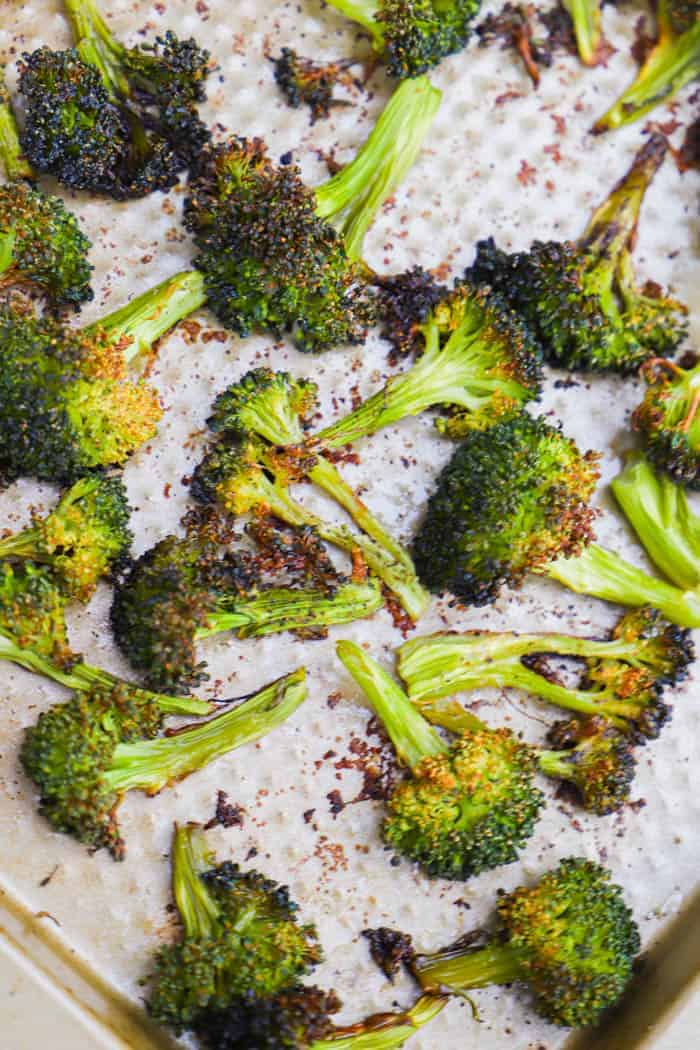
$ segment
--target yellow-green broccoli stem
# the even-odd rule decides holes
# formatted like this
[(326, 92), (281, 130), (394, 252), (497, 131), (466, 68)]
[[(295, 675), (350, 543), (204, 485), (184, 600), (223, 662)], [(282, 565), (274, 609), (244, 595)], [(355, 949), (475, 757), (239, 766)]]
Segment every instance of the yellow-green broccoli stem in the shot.
[(187, 937), (196, 938), (212, 937), (216, 934), (220, 908), (200, 876), (215, 866), (213, 854), (207, 845), (206, 838), (198, 825), (181, 826), (176, 824), (172, 848), (172, 891)]
[(459, 992), (491, 985), (511, 983), (523, 978), (523, 964), (527, 957), (527, 953), (510, 945), (489, 944), (484, 947), (473, 949), (448, 949), (437, 953), (418, 956), (414, 963), (414, 969), (421, 986), (428, 991), (435, 991), (445, 988)]
[(601, 29), (601, 12), (599, 0), (562, 0), (563, 6), (571, 17), (580, 58), (585, 65), (594, 66), (600, 61)]
[(379, 208), (396, 190), (417, 157), (426, 134), (439, 108), (442, 95), (438, 89), (433, 87), (426, 75), (405, 81), (395, 90), (364, 144), (351, 162), (328, 181), (315, 189), (318, 216), (332, 220), (341, 233), (348, 257), (355, 261), (362, 256), (364, 236)]
[(108, 91), (114, 96), (127, 96), (129, 92), (128, 82), (121, 68), (121, 64), (125, 51), (125, 47), (116, 40), (94, 0), (63, 0), (71, 25), (77, 50), (84, 61), (98, 70)]
[[(4, 77), (4, 67), (0, 66), (0, 161), (9, 180), (27, 179), (32, 181), (35, 177), (35, 173), (24, 156), (19, 138), (18, 129)], [(0, 273), (2, 270), (2, 250), (0, 246)]]
[(436, 1016), (448, 1002), (448, 998), (443, 996), (424, 995), (406, 1012), (394, 1014), (381, 1014), (367, 1020), (361, 1024), (344, 1028), (340, 1027), (329, 1037), (312, 1043), (309, 1050), (395, 1050), (402, 1046), (413, 1035)]

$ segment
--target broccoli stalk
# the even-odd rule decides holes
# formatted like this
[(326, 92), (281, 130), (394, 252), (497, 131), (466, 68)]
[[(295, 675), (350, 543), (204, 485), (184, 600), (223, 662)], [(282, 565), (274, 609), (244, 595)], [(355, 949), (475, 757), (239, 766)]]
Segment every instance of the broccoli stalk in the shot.
[[(4, 67), (0, 66), (0, 162), (4, 168), (8, 179), (12, 181), (27, 180), (32, 180), (36, 177), (31, 166), (24, 155), (19, 138), (19, 131), (12, 106), (10, 96), (5, 82)], [(0, 254), (0, 260), (4, 254), (3, 250)], [(0, 272), (3, 265), (0, 261)]]
[(422, 995), (410, 1009), (397, 1013), (384, 1013), (369, 1018), (360, 1024), (335, 1028), (329, 1036), (309, 1044), (309, 1050), (398, 1050), (406, 1041), (440, 1012), (448, 1001), (446, 997), (430, 995)]
[(596, 66), (600, 60), (600, 51), (602, 42), (601, 25), (601, 7), (600, 0), (562, 0), (562, 5), (571, 17), (580, 59), (585, 65)]
[(700, 488), (700, 368), (700, 361), (686, 368), (664, 359), (651, 359), (644, 368), (643, 375), (648, 385), (644, 398), (632, 415), (632, 425), (641, 435), (645, 453), (655, 466), (667, 473), (675, 481), (694, 489)]
[(656, 9), (656, 41), (633, 82), (606, 113), (595, 124), (592, 130), (597, 133), (617, 128), (637, 120), (661, 103), (668, 101), (685, 85), (700, 77), (700, 25), (696, 0), (659, 0)]

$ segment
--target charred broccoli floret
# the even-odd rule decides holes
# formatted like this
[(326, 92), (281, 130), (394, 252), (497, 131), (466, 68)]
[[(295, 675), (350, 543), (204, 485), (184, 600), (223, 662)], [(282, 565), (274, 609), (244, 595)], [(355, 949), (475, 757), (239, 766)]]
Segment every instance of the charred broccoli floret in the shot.
[(347, 69), (354, 63), (347, 61), (342, 61), (320, 64), (301, 56), (291, 48), (283, 47), (279, 56), (272, 60), (275, 80), (289, 106), (296, 109), (307, 106), (310, 112), (310, 121), (312, 125), (319, 119), (328, 118), (332, 108), (348, 105), (347, 101), (334, 98), (333, 93), (336, 84), (352, 84), (352, 78)]
[(39, 810), (56, 829), (96, 848), (106, 847), (115, 859), (122, 860), (126, 851), (115, 812), (125, 792), (137, 789), (153, 795), (243, 744), (259, 739), (287, 719), (306, 698), (305, 672), (302, 668), (259, 691), (238, 706), (208, 720), (186, 726), (171, 736), (158, 736), (164, 713), (158, 701), (123, 686), (75, 693), (69, 701), (55, 705), (40, 715), (36, 725), (27, 729), (20, 755), (23, 769), (36, 784), (40, 794)]
[(379, 207), (396, 189), (413, 162), (440, 103), (441, 94), (424, 77), (398, 87), (353, 161), (316, 190), (305, 186), (295, 165), (273, 165), (261, 140), (236, 138), (204, 150), (192, 170), (184, 218), (200, 252), (194, 263), (204, 273), (210, 305), (223, 324), (245, 337), (253, 330), (290, 333), (300, 351), (319, 352), (343, 343), (362, 343), (374, 313), (366, 266), (360, 261), (364, 236)]
[(353, 642), (340, 641), (336, 649), (340, 660), (363, 690), (390, 737), (399, 758), (411, 771), (412, 777), (399, 785), (388, 800), (383, 836), (390, 845), (417, 862), (429, 875), (462, 879), (516, 860), (519, 852), (530, 837), (544, 799), (532, 781), (537, 763), (535, 752), (506, 730), (490, 729), (481, 723), (461, 734), (452, 746), (447, 745), (393, 680)]
[(126, 378), (127, 364), (148, 349), (175, 324), (205, 301), (200, 276), (187, 272), (167, 280), (94, 325), (80, 330), (67, 328), (52, 319), (19, 312), (11, 307), (0, 308), (0, 343), (3, 349), (3, 366), (0, 376), (0, 401), (4, 407), (0, 420), (0, 474), (6, 482), (23, 475), (54, 482), (68, 483), (94, 469), (123, 463), (138, 447), (155, 434), (162, 411), (156, 392), (144, 381)]
[(415, 266), (411, 270), (395, 275), (375, 278), (375, 283), (378, 289), (378, 301), (382, 336), (389, 341), (392, 347), (392, 358), (410, 355), (418, 355), (425, 349), (425, 341), (420, 328), (427, 323), (433, 311), (449, 294), (449, 287), (439, 284), (432, 275), (419, 266)]
[(696, 0), (659, 0), (656, 6), (656, 41), (647, 55), (635, 79), (606, 113), (597, 121), (592, 130), (598, 132), (614, 129), (637, 120), (661, 103), (670, 101), (682, 87), (700, 77), (700, 6)]
[(31, 526), (0, 541), (0, 558), (27, 559), (47, 564), (68, 596), (87, 601), (93, 593), (98, 581), (128, 555), (133, 536), (129, 528), (130, 512), (124, 485), (120, 478), (98, 475), (79, 479), (63, 496), (53, 511), (44, 517), (35, 514)]
[(444, 57), (462, 50), (470, 37), (471, 23), (479, 10), (479, 0), (328, 0), (329, 5), (362, 26), (371, 37), (374, 52), (383, 61), (390, 76), (401, 78), (410, 78), (426, 72), (438, 64)]
[(628, 736), (613, 728), (606, 719), (593, 717), (557, 723), (548, 733), (548, 742), (557, 750), (540, 750), (538, 756), (539, 769), (546, 775), (573, 785), (585, 809), (602, 816), (617, 812), (628, 800), (636, 768), (636, 761), (632, 744)]
[(632, 425), (640, 433), (645, 452), (655, 467), (661, 469), (677, 482), (693, 489), (700, 489), (700, 366), (700, 362), (693, 362), (687, 369), (663, 359), (650, 361), (642, 371), (648, 386), (642, 401), (633, 414)]
[(459, 992), (495, 984), (522, 982), (530, 986), (537, 1011), (552, 1023), (570, 1027), (594, 1025), (603, 1011), (617, 1002), (631, 978), (640, 943), (638, 929), (620, 887), (611, 882), (611, 874), (600, 865), (582, 858), (565, 858), (553, 871), (547, 872), (533, 888), (522, 887), (501, 896), (496, 907), (501, 926), (500, 936), (481, 947), (460, 948), (458, 944), (433, 954), (418, 956), (414, 964), (421, 986), (430, 990), (443, 986)]
[(653, 281), (640, 288), (636, 285), (631, 253), (641, 206), (646, 189), (665, 156), (668, 141), (658, 132), (641, 148), (626, 176), (616, 185), (605, 202), (596, 211), (579, 242), (535, 241), (527, 252), (507, 253), (497, 248), (492, 238), (478, 243), (476, 260), (467, 271), (468, 278), (496, 289), (531, 328), (546, 360), (556, 366), (582, 370), (633, 372), (649, 357), (672, 353), (685, 335), (684, 306), (664, 295)]
[(517, 585), (528, 571), (540, 570), (560, 554), (565, 558), (578, 552), (591, 538), (592, 510), (587, 506), (597, 480), (596, 453), (581, 454), (573, 441), (542, 419), (523, 414), (482, 431), (473, 431), (457, 450), (441, 474), (428, 503), (425, 517), (414, 541), (413, 552), (419, 576), (432, 592), (450, 591), (469, 604), (482, 605), (493, 601), (504, 584)]
[(210, 136), (198, 115), (197, 106), (205, 98), (204, 84), (209, 68), (209, 53), (199, 48), (193, 39), (181, 41), (171, 32), (137, 48), (127, 48), (114, 37), (94, 0), (65, 0), (76, 44), (71, 50), (57, 52), (45, 47), (23, 57), (19, 87), (25, 101), (26, 121), (22, 142), (29, 160), (38, 171), (53, 175), (68, 187), (105, 193), (117, 199), (141, 197), (154, 191), (170, 189), (177, 181), (178, 174), (195, 158)]

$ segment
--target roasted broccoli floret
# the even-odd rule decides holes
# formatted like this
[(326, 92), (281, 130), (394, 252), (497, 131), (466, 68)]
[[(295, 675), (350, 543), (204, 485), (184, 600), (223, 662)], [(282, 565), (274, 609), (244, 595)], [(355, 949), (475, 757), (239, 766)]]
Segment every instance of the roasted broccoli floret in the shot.
[(35, 514), (31, 526), (0, 541), (0, 558), (25, 559), (47, 564), (67, 595), (85, 602), (91, 597), (98, 581), (128, 555), (133, 536), (129, 528), (130, 512), (124, 485), (120, 478), (97, 475), (79, 479), (63, 496), (53, 511), (44, 517)]
[(360, 261), (364, 235), (381, 205), (396, 189), (413, 162), (440, 103), (441, 93), (424, 77), (401, 85), (393, 94), (369, 136), (351, 163), (315, 190), (305, 186), (295, 165), (273, 165), (261, 140), (236, 138), (204, 150), (193, 168), (185, 208), (185, 223), (200, 250), (194, 264), (204, 273), (210, 305), (223, 324), (245, 337), (252, 331), (290, 332), (298, 349), (316, 353), (343, 343), (362, 343), (374, 313), (366, 266)]
[(448, 287), (437, 282), (432, 275), (418, 265), (405, 272), (389, 276), (379, 276), (374, 280), (378, 290), (378, 302), (382, 336), (390, 342), (394, 359), (409, 355), (418, 355), (425, 349), (425, 340), (420, 327), (427, 323), (435, 307), (450, 294)]
[(664, 473), (655, 471), (647, 459), (640, 455), (633, 455), (622, 472), (613, 479), (611, 486), (616, 499), (652, 561), (661, 572), (677, 587), (690, 591), (700, 589), (700, 518), (691, 511), (683, 486), (673, 483)]
[(582, 858), (566, 858), (553, 870), (545, 874), (533, 888), (521, 887), (498, 898), (497, 911), (501, 926), (500, 936), (480, 947), (466, 948), (455, 945), (429, 955), (419, 955), (413, 964), (422, 987), (429, 990), (444, 987), (460, 992), (493, 984), (526, 983), (533, 994), (537, 1011), (553, 1024), (576, 1027), (595, 1024), (603, 1010), (617, 1002), (631, 978), (640, 943), (637, 925), (624, 901), (622, 888), (611, 882), (611, 874), (600, 865)]
[(305, 672), (302, 668), (260, 690), (238, 706), (208, 720), (187, 726), (170, 735), (158, 736), (164, 712), (157, 700), (122, 686), (75, 693), (69, 701), (55, 705), (40, 715), (36, 725), (27, 729), (20, 754), (23, 769), (36, 784), (40, 794), (39, 810), (56, 829), (96, 848), (106, 847), (115, 859), (122, 860), (126, 851), (115, 812), (125, 792), (137, 789), (153, 795), (243, 744), (259, 739), (286, 720), (306, 698)]
[(22, 142), (28, 158), (37, 171), (53, 175), (70, 188), (102, 192), (117, 199), (141, 197), (157, 190), (168, 190), (209, 139), (209, 133), (197, 114), (197, 105), (205, 99), (204, 84), (209, 68), (209, 57), (192, 39), (181, 41), (170, 31), (153, 43), (127, 49), (113, 35), (94, 0), (64, 0), (77, 46), (69, 50), (56, 52), (45, 46), (23, 57), (19, 87), (25, 103), (26, 121)]
[(648, 385), (643, 400), (632, 415), (632, 425), (640, 433), (644, 451), (654, 466), (665, 472), (675, 481), (692, 489), (700, 489), (700, 365), (697, 361), (684, 368), (665, 359), (649, 361), (642, 373)]
[(614, 129), (635, 121), (663, 102), (669, 102), (682, 87), (700, 77), (700, 6), (696, 0), (658, 0), (656, 7), (656, 41), (647, 55), (635, 79), (606, 113), (597, 121), (592, 130), (598, 132)]
[(133, 666), (145, 674), (147, 682), (161, 689), (188, 688), (206, 679), (205, 664), (197, 659), (197, 641), (217, 633), (233, 630), (240, 638), (259, 637), (287, 630), (310, 632), (370, 615), (383, 604), (380, 589), (371, 581), (339, 580), (336, 588), (328, 593), (316, 588), (259, 587), (254, 567), (237, 555), (194, 538), (184, 539), (169, 535), (143, 554), (116, 588), (111, 616), (115, 639)]
[(354, 63), (350, 61), (339, 61), (320, 64), (301, 56), (291, 48), (283, 47), (279, 56), (272, 59), (275, 79), (289, 106), (296, 109), (307, 106), (310, 112), (310, 121), (312, 125), (319, 119), (328, 118), (332, 108), (349, 105), (347, 101), (334, 98), (333, 92), (337, 83), (348, 85), (352, 83), (352, 78), (347, 69)]
[(119, 464), (155, 433), (162, 411), (157, 394), (145, 381), (126, 378), (127, 364), (156, 343), (171, 327), (205, 301), (201, 279), (196, 273), (184, 273), (165, 281), (90, 327), (78, 330), (65, 327), (49, 317), (36, 317), (9, 307), (0, 308), (0, 344), (3, 350), (3, 366), (0, 376), (0, 401), (4, 407), (0, 419), (0, 473), (5, 483), (23, 475), (66, 484), (96, 468)]
[(595, 66), (601, 61), (603, 45), (603, 40), (601, 28), (601, 0), (561, 0), (562, 5), (571, 18), (579, 55), (583, 63), (588, 66)]
[(668, 144), (663, 134), (653, 134), (637, 154), (630, 169), (593, 215), (583, 236), (577, 242), (535, 241), (527, 252), (507, 253), (496, 247), (492, 238), (478, 243), (476, 259), (466, 274), (470, 280), (488, 285), (500, 293), (531, 328), (546, 360), (556, 366), (579, 370), (634, 372), (648, 358), (673, 352), (685, 334), (685, 307), (663, 294), (659, 286), (650, 281), (641, 288), (636, 286), (631, 254), (641, 205), (647, 188), (665, 156)]
[(548, 733), (548, 741), (555, 749), (538, 751), (539, 770), (549, 777), (564, 781), (574, 787), (584, 808), (589, 811), (602, 816), (617, 812), (628, 801), (637, 763), (629, 736), (616, 730), (607, 719), (592, 717), (556, 723)]
[(438, 64), (444, 57), (462, 50), (470, 37), (471, 23), (479, 10), (479, 0), (328, 0), (329, 5), (362, 26), (371, 37), (373, 50), (385, 65), (390, 77), (410, 78), (426, 72)]
[(587, 506), (597, 481), (596, 453), (581, 454), (574, 442), (544, 420), (523, 414), (467, 436), (439, 477), (412, 549), (420, 578), (433, 593), (448, 589), (468, 604), (483, 605), (493, 601), (504, 584), (518, 585), (528, 571), (540, 570), (560, 554), (565, 558), (578, 553), (591, 538), (592, 510)]
[(516, 860), (519, 852), (530, 837), (544, 800), (533, 782), (537, 762), (535, 752), (506, 730), (490, 729), (481, 723), (462, 733), (451, 747), (443, 740), (385, 671), (356, 644), (342, 640), (335, 649), (343, 664), (363, 690), (390, 737), (400, 761), (411, 770), (411, 778), (400, 783), (389, 798), (383, 832), (386, 842), (418, 863), (430, 875), (460, 880)]

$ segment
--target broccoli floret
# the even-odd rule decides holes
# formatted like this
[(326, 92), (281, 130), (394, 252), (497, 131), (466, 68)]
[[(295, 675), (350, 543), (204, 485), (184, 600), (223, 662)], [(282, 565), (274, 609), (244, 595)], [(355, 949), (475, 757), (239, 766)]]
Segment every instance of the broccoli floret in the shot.
[(461, 734), (452, 746), (447, 745), (398, 686), (378, 664), (353, 643), (342, 640), (336, 647), (338, 656), (363, 691), (382, 722), (402, 763), (409, 767), (412, 777), (397, 786), (388, 801), (383, 833), (387, 843), (417, 862), (429, 875), (461, 880), (515, 860), (531, 835), (544, 798), (533, 782), (537, 761), (535, 752), (520, 742), (508, 730), (490, 729), (482, 724)]
[(130, 512), (124, 485), (120, 478), (97, 475), (80, 479), (65, 493), (53, 511), (46, 516), (35, 515), (31, 526), (5, 539), (0, 541), (0, 558), (27, 559), (48, 564), (66, 595), (86, 602), (92, 595), (99, 579), (117, 566), (128, 554), (133, 537), (129, 528)]
[(582, 62), (588, 66), (595, 66), (601, 62), (604, 52), (604, 42), (601, 29), (601, 12), (602, 0), (561, 0), (562, 5), (571, 18), (578, 52)]
[(666, 473), (675, 481), (692, 489), (700, 489), (700, 371), (700, 362), (694, 362), (687, 369), (664, 359), (650, 361), (642, 371), (648, 385), (643, 399), (632, 415), (632, 425), (640, 433), (645, 453), (654, 465)]
[(614, 729), (606, 719), (594, 717), (557, 723), (550, 729), (548, 740), (557, 750), (541, 750), (538, 755), (539, 768), (547, 776), (562, 780), (574, 786), (585, 809), (602, 816), (617, 812), (628, 800), (636, 768), (636, 761), (632, 744), (628, 736)]
[(3, 367), (0, 377), (0, 401), (4, 406), (0, 422), (0, 473), (6, 482), (23, 475), (66, 484), (94, 469), (123, 463), (138, 447), (155, 434), (162, 411), (156, 392), (143, 380), (126, 379), (127, 364), (148, 349), (176, 323), (204, 302), (201, 278), (195, 273), (186, 273), (167, 280), (89, 328), (68, 329), (49, 317), (39, 318), (8, 307), (0, 308), (0, 343), (3, 348)]
[(157, 699), (136, 693), (126, 685), (75, 693), (69, 701), (57, 704), (41, 714), (35, 726), (27, 729), (20, 754), (21, 764), (40, 792), (39, 809), (55, 829), (97, 849), (105, 846), (116, 860), (122, 860), (126, 851), (115, 813), (125, 792), (138, 789), (153, 795), (243, 744), (259, 739), (287, 719), (306, 698), (305, 671), (301, 669), (260, 690), (238, 706), (204, 722), (193, 723), (168, 736), (157, 736), (164, 713)]
[(365, 266), (360, 260), (364, 235), (380, 206), (396, 189), (413, 162), (440, 103), (441, 94), (424, 77), (399, 86), (353, 161), (315, 191), (304, 184), (295, 165), (274, 166), (260, 140), (236, 138), (204, 150), (192, 169), (184, 219), (200, 252), (194, 263), (204, 273), (210, 305), (223, 324), (245, 337), (252, 331), (289, 332), (300, 351), (319, 352), (343, 343), (362, 343), (375, 314)]
[(316, 588), (259, 587), (254, 568), (230, 551), (222, 553), (216, 545), (169, 535), (143, 554), (116, 588), (111, 616), (115, 639), (133, 666), (144, 673), (148, 682), (160, 688), (188, 688), (204, 680), (206, 664), (197, 660), (197, 641), (223, 631), (235, 631), (240, 638), (259, 637), (287, 630), (311, 631), (369, 616), (383, 603), (380, 589), (372, 582), (341, 581), (330, 594)]
[(205, 99), (204, 84), (209, 68), (209, 53), (200, 49), (192, 38), (181, 42), (172, 32), (138, 48), (126, 48), (113, 36), (94, 0), (65, 0), (77, 46), (69, 50), (57, 52), (45, 47), (23, 57), (19, 87), (25, 101), (26, 121), (22, 142), (29, 160), (38, 171), (51, 174), (69, 187), (105, 193), (117, 199), (141, 197), (154, 191), (169, 189), (209, 139), (209, 133), (197, 114), (197, 104)]
[(664, 135), (654, 133), (637, 154), (627, 175), (616, 185), (605, 202), (595, 211), (583, 236), (577, 242), (535, 241), (527, 252), (507, 253), (497, 248), (492, 238), (478, 243), (475, 263), (466, 271), (468, 279), (491, 286), (502, 295), (531, 328), (546, 360), (556, 366), (579, 370), (634, 372), (648, 358), (672, 352), (686, 334), (685, 307), (663, 294), (659, 286), (650, 281), (640, 289), (636, 286), (631, 254), (641, 206), (646, 189), (665, 156), (668, 145)]
[(283, 47), (279, 56), (272, 59), (275, 80), (289, 106), (296, 109), (307, 106), (310, 112), (310, 122), (313, 126), (317, 120), (330, 117), (330, 109), (349, 105), (348, 101), (335, 99), (332, 93), (337, 83), (347, 86), (353, 82), (348, 70), (353, 63), (349, 61), (342, 61), (320, 64), (301, 56), (291, 48)]
[(582, 858), (564, 858), (555, 869), (545, 874), (533, 888), (521, 887), (499, 898), (497, 910), (502, 929), (499, 937), (478, 948), (449, 947), (435, 954), (418, 956), (414, 964), (420, 984), (428, 990), (443, 986), (459, 992), (495, 984), (506, 984), (516, 981), (529, 984), (537, 1011), (554, 1024), (576, 1027), (596, 1024), (603, 1010), (617, 1002), (629, 982), (640, 943), (638, 928), (624, 900), (622, 888), (611, 882), (611, 874), (604, 867)]
[(328, 0), (329, 5), (362, 26), (371, 37), (374, 52), (383, 61), (390, 76), (401, 78), (410, 78), (426, 72), (438, 64), (444, 57), (462, 50), (470, 37), (472, 20), (479, 11), (479, 0)]
[(629, 460), (624, 470), (612, 480), (611, 486), (617, 501), (649, 556), (659, 570), (677, 587), (690, 591), (700, 589), (700, 517), (692, 513), (684, 489), (662, 473), (655, 471), (647, 459), (640, 455), (633, 455)]
[(606, 113), (597, 121), (592, 130), (597, 133), (617, 128), (637, 120), (661, 103), (670, 101), (682, 87), (700, 77), (700, 6), (696, 0), (659, 0), (656, 6), (656, 41), (646, 57), (635, 79)]
[(493, 601), (504, 584), (518, 585), (528, 571), (540, 570), (559, 555), (575, 555), (590, 538), (593, 513), (588, 504), (598, 476), (595, 453), (581, 454), (572, 440), (542, 419), (524, 414), (469, 435), (443, 470), (428, 503), (425, 517), (414, 541), (413, 552), (419, 576), (430, 590), (437, 593), (447, 589), (468, 604), (482, 605)]
[(441, 301), (448, 298), (449, 289), (436, 281), (432, 275), (418, 265), (410, 270), (397, 275), (375, 278), (378, 289), (378, 300), (381, 325), (381, 335), (391, 343), (393, 360), (410, 355), (418, 356), (425, 349), (425, 340), (420, 328), (427, 323), (433, 311)]

